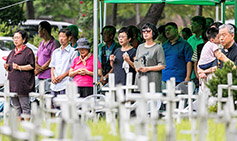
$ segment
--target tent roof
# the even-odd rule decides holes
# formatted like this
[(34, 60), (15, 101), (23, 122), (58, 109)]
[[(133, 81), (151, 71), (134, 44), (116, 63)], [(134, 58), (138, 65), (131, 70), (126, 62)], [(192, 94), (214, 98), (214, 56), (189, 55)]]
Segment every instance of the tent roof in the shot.
[[(221, 0), (102, 0), (106, 3), (162, 3), (164, 2), (168, 4), (174, 4), (191, 5), (213, 5), (213, 6), (219, 3), (220, 3)], [(234, 0), (226, 0), (226, 5), (234, 5)]]

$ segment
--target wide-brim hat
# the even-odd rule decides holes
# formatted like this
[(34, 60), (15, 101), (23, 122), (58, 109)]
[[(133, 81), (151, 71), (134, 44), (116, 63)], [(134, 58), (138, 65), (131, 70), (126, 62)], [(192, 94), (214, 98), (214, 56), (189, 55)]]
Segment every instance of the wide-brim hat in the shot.
[(75, 49), (83, 48), (88, 49), (90, 49), (90, 44), (88, 40), (89, 39), (83, 38), (81, 38), (77, 40), (77, 47)]

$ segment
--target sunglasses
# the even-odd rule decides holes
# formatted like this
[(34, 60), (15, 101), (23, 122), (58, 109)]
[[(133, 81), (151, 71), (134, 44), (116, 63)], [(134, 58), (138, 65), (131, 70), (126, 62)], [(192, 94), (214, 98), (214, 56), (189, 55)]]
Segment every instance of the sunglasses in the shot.
[(152, 30), (148, 28), (149, 29), (142, 29), (142, 32), (145, 33), (150, 33)]

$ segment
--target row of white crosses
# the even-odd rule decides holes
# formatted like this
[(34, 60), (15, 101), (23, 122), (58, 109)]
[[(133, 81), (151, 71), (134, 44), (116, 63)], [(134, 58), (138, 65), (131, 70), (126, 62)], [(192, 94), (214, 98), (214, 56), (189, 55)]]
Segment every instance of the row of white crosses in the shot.
[[(166, 140), (175, 140), (175, 125), (174, 121), (176, 116), (175, 111), (176, 102), (184, 99), (188, 99), (189, 107), (188, 117), (191, 119), (193, 125), (191, 131), (192, 139), (196, 141), (196, 134), (199, 134), (199, 140), (205, 140), (205, 136), (207, 132), (207, 120), (209, 116), (207, 110), (208, 94), (204, 93), (199, 95), (199, 107), (197, 115), (193, 115), (192, 104), (192, 100), (197, 98), (192, 95), (192, 85), (190, 84), (188, 96), (175, 96), (176, 93), (180, 93), (180, 91), (175, 90), (175, 80), (173, 79), (167, 81), (167, 89), (165, 90), (166, 96), (164, 96), (160, 93), (156, 93), (154, 83), (149, 85), (149, 93), (148, 91), (147, 78), (143, 77), (141, 79), (142, 85), (141, 90), (141, 94), (131, 94), (131, 90), (138, 87), (132, 85), (131, 81), (128, 76), (128, 86), (121, 86), (115, 87), (113, 74), (110, 74), (109, 79), (110, 79), (109, 88), (104, 88), (104, 90), (108, 90), (103, 104), (101, 110), (106, 112), (106, 119), (108, 123), (115, 124), (116, 120), (115, 114), (118, 112), (119, 120), (120, 135), (123, 139), (132, 140), (139, 138), (141, 140), (149, 140), (148, 135), (148, 124), (151, 124), (152, 132), (152, 140), (157, 140), (157, 130), (156, 125), (161, 122), (158, 119), (158, 112), (156, 106), (157, 100), (166, 101), (166, 106), (167, 108), (165, 116), (166, 126), (167, 131)], [(85, 122), (91, 114), (88, 110), (88, 105), (92, 105), (93, 102), (77, 98), (77, 90), (72, 84), (68, 84), (67, 87), (66, 97), (55, 99), (56, 104), (58, 102), (61, 108), (61, 130), (59, 131), (60, 139), (66, 139), (66, 125), (71, 123), (71, 130), (73, 134), (71, 134), (72, 140), (81, 139), (91, 139), (91, 137), (88, 130), (83, 130), (88, 128), (85, 124)], [(231, 138), (236, 130), (230, 123), (236, 122), (236, 119), (232, 118), (237, 115), (235, 114), (233, 98), (231, 90), (237, 90), (237, 86), (232, 85), (232, 78), (231, 74), (228, 74), (228, 85), (218, 85), (218, 95), (221, 94), (222, 88), (228, 89), (228, 95), (227, 103), (224, 110), (219, 109), (218, 115), (224, 118), (227, 128), (227, 139)], [(6, 128), (8, 124), (8, 114), (10, 110), (7, 106), (10, 106), (10, 97), (15, 95), (9, 92), (9, 84), (5, 85), (5, 89), (4, 93), (0, 93), (1, 95), (5, 96), (5, 100), (6, 108), (4, 108), (4, 123)], [(41, 106), (40, 110), (45, 112), (44, 108), (45, 104), (51, 106), (51, 98), (48, 103), (43, 101), (48, 98), (43, 93), (43, 86), (40, 85), (40, 94), (36, 96), (41, 99)], [(33, 127), (39, 127), (39, 123), (43, 121), (33, 120), (33, 125), (25, 124), (27, 129), (31, 129), (32, 135), (26, 138), (36, 138), (39, 133), (33, 130)], [(131, 105), (129, 101), (135, 101), (137, 115), (135, 119), (130, 118)], [(134, 123), (136, 131), (133, 134), (130, 130), (130, 123)], [(147, 114), (147, 102), (150, 101), (150, 118)], [(199, 122), (199, 130), (196, 130), (196, 122), (192, 118), (197, 118)], [(219, 105), (223, 100), (222, 95), (217, 99)], [(8, 133), (10, 137), (16, 138), (25, 135), (21, 134), (16, 137), (9, 133)], [(15, 130), (16, 128), (9, 124), (10, 130)], [(113, 125), (112, 133), (116, 132), (116, 127)], [(74, 133), (79, 131), (86, 136), (81, 136), (81, 134), (76, 134)], [(32, 119), (37, 116), (33, 111)], [(79, 104), (81, 106), (81, 110), (76, 109)], [(219, 111), (222, 111), (228, 114), (223, 114)], [(178, 115), (182, 115), (182, 112), (178, 112)], [(79, 121), (78, 115), (82, 116)], [(2, 129), (0, 134), (4, 134)], [(116, 100), (115, 99), (115, 94), (117, 95)], [(124, 95), (124, 90), (126, 91)], [(44, 135), (47, 136), (51, 135)]]

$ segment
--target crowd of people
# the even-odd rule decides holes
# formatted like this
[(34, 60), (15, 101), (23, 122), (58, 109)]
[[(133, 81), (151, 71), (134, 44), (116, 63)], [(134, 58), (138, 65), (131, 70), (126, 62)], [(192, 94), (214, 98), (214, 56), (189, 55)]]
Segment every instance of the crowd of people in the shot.
[[(115, 40), (116, 28), (110, 25), (106, 26), (102, 29), (103, 44), (98, 47), (98, 81), (103, 85), (107, 85), (109, 73), (115, 73), (115, 84), (119, 84), (126, 85), (126, 79), (127, 73), (133, 73), (133, 84), (140, 86), (140, 76), (148, 76), (148, 82), (154, 82), (156, 87), (156, 92), (161, 92), (163, 84), (172, 77), (175, 77), (176, 85), (184, 81), (193, 81), (196, 85), (197, 91), (200, 85), (199, 80), (203, 80), (208, 81), (215, 70), (222, 67), (224, 62), (230, 61), (237, 66), (237, 58), (236, 29), (234, 25), (215, 22), (210, 18), (205, 18), (201, 16), (196, 16), (191, 19), (191, 29), (187, 27), (183, 28), (180, 33), (177, 24), (172, 21), (158, 27), (148, 22), (139, 29), (135, 26), (122, 27), (118, 32), (118, 44)], [(51, 34), (51, 25), (46, 21), (42, 21), (39, 25), (38, 32), (40, 37), (43, 39), (39, 46), (36, 56), (33, 53), (25, 44), (28, 38), (27, 33), (23, 30), (18, 30), (14, 33), (13, 40), (16, 47), (10, 53), (4, 66), (8, 73), (8, 78), (10, 82), (10, 91), (17, 93), (17, 97), (12, 98), (12, 104), (21, 120), (20, 114), (30, 114), (29, 93), (34, 91), (35, 81), (35, 75), (40, 80), (51, 79), (51, 94), (55, 97), (58, 95), (65, 94), (66, 84), (67, 81), (74, 81), (78, 88), (78, 92), (82, 98), (93, 94), (93, 55), (89, 41), (85, 38), (78, 38), (78, 27), (74, 25), (69, 26), (65, 29), (61, 29), (58, 34), (59, 35), (58, 42)]]

